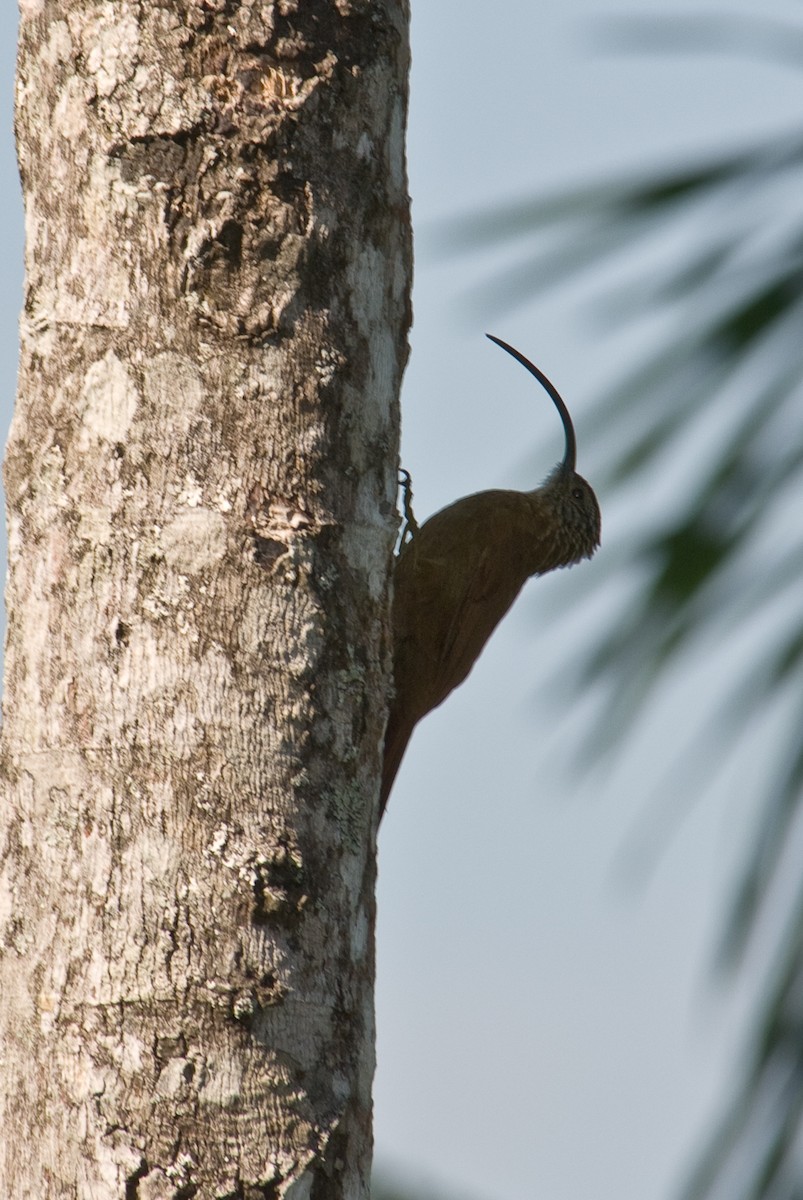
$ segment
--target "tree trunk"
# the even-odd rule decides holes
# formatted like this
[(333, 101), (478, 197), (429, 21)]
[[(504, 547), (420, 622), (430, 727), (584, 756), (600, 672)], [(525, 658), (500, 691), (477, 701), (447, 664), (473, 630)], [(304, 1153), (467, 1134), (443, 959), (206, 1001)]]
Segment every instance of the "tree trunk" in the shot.
[(5, 795), (0, 881), (1, 1195), (10, 1199), (252, 1197), (360, 1200), (368, 1195), (373, 1060), (373, 896), (376, 811), (388, 668), (387, 587), (395, 518), (399, 383), (406, 355), (410, 262), (403, 144), (408, 50), (406, 0), (104, 0), (22, 0), (17, 123), (27, 222), (27, 281), (18, 402), (5, 466), (10, 530), (9, 623), (1, 762)]

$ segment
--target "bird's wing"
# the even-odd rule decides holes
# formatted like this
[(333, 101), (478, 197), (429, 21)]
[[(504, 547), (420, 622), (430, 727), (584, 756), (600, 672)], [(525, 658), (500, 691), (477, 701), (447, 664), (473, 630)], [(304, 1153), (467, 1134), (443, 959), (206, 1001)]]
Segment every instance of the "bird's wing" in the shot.
[(495, 627), (513, 603), (528, 574), (525, 564), (528, 510), (523, 507), (521, 494), (498, 492), (476, 494), (432, 517), (406, 548), (397, 565), (394, 610), (394, 641), (397, 689), (411, 701), (417, 720), (437, 705), (465, 679)]
[(461, 582), (461, 594), (456, 596), (451, 619), (443, 641), (439, 657), (437, 673), (446, 688), (443, 697), (464, 681), (494, 630), (517, 597), (526, 578), (515, 562), (500, 562), (499, 548), (486, 545), (479, 550)]

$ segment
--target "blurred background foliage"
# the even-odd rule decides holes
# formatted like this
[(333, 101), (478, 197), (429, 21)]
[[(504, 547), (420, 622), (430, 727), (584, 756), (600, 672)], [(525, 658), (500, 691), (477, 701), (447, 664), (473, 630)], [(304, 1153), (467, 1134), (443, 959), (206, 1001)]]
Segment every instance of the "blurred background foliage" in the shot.
[[(722, 939), (722, 969), (738, 971), (761, 918), (763, 939), (769, 918), (774, 948), (739, 1090), (682, 1193), (684, 1200), (790, 1200), (803, 1197), (803, 873), (793, 847), (801, 832), (803, 765), (803, 214), (803, 125), (722, 157), (600, 182), (465, 218), (438, 230), (438, 241), (465, 255), (512, 249), (516, 264), (486, 281), (482, 297), (500, 312), (577, 277), (586, 276), (602, 319), (618, 326), (649, 320), (661, 329), (656, 351), (628, 366), (616, 386), (599, 394), (582, 430), (583, 446), (604, 443), (608, 468), (593, 478), (599, 493), (650, 496), (680, 458), (697, 476), (656, 514), (648, 502), (635, 508), (626, 543), (605, 544), (606, 570), (578, 578), (578, 603), (626, 569), (633, 583), (625, 603), (611, 609), (607, 630), (586, 648), (571, 684), (577, 696), (595, 689), (600, 700), (588, 752), (624, 751), (628, 734), (649, 699), (658, 697), (672, 670), (689, 666), (702, 646), (723, 673), (719, 700), (681, 756), (686, 789), (698, 796), (769, 708), (783, 707), (787, 732), (765, 776), (762, 814)], [(618, 20), (599, 27), (605, 41), (630, 50), (723, 51), (766, 55), (803, 73), (803, 25), (724, 17), (720, 20)], [(402, 1192), (379, 1185), (374, 1200), (403, 1200)]]

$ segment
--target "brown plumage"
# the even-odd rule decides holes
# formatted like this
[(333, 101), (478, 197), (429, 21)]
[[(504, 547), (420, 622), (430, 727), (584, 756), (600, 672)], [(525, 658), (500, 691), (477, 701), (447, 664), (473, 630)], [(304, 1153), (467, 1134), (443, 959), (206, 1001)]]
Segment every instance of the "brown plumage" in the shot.
[(493, 631), (513, 603), (527, 579), (592, 556), (600, 541), (600, 512), (590, 485), (575, 472), (575, 440), (571, 419), (560, 396), (541, 371), (508, 344), (487, 335), (520, 362), (544, 385), (561, 415), (566, 436), (566, 455), (541, 487), (529, 492), (491, 490), (464, 497), (431, 517), (401, 549), (395, 567), (393, 613), (394, 690), (386, 733), (381, 800), (384, 809), (414, 725), (465, 679)]

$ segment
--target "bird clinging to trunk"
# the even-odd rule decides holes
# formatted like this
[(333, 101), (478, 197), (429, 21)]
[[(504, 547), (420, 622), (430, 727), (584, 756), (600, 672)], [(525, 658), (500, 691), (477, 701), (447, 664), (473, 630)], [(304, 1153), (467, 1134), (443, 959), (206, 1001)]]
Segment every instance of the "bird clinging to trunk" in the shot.
[(600, 542), (600, 510), (591, 486), (576, 472), (576, 441), (571, 418), (563, 400), (548, 378), (516, 349), (493, 335), (486, 335), (520, 362), (545, 388), (559, 412), (565, 432), (565, 455), (541, 486), (529, 492), (495, 489), (466, 496), (432, 516), (401, 548), (395, 565), (392, 619), (394, 686), (385, 741), (381, 802), (382, 813), (414, 726), (464, 681), (497, 624), (512, 605), (527, 578), (591, 558)]

